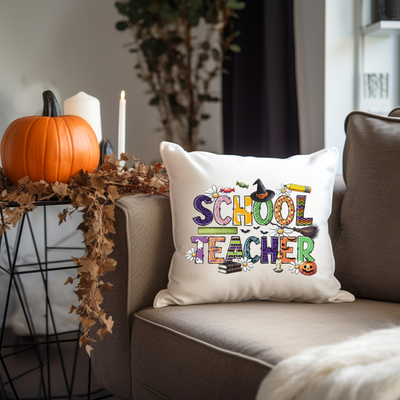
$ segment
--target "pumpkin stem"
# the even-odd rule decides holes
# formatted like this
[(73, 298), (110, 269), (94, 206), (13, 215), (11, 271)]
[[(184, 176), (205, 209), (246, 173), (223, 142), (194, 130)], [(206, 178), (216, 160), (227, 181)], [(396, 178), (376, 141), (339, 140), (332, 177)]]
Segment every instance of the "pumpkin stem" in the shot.
[(60, 117), (61, 115), (60, 108), (57, 100), (55, 96), (50, 90), (47, 90), (42, 93), (44, 106), (42, 116), (53, 117)]

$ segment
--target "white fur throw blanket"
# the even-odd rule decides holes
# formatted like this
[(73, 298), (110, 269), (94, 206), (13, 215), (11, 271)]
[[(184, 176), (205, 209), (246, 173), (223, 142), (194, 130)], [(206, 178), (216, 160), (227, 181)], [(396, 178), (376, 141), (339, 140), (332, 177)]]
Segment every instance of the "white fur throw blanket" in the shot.
[(308, 349), (294, 356), (279, 363), (267, 376), (262, 382), (257, 395), (256, 400), (382, 400), (400, 400), (400, 326), (396, 328), (377, 330), (338, 344), (317, 347)]

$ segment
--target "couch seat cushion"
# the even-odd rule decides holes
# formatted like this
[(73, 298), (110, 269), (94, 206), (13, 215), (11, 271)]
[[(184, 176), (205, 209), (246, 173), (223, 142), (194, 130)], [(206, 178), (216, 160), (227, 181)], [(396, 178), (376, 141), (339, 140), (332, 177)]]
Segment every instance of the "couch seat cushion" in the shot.
[[(322, 304), (257, 301), (223, 304), (214, 304), (183, 306), (172, 306), (160, 309), (146, 308), (135, 315), (132, 337), (132, 369), (133, 395), (139, 391), (144, 398), (199, 399), (250, 399), (255, 397), (260, 382), (270, 369), (280, 361), (295, 354), (308, 347), (334, 343), (372, 330), (400, 324), (400, 304), (358, 299), (353, 303), (330, 303)], [(148, 397), (144, 396), (143, 391), (149, 393)]]

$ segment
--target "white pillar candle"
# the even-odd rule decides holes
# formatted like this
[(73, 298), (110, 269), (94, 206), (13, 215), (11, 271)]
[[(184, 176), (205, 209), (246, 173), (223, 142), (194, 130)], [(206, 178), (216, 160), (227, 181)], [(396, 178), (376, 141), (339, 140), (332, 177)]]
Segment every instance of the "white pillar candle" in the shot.
[(118, 136), (118, 157), (119, 157), (121, 153), (125, 153), (126, 128), (126, 105), (125, 92), (124, 89), (121, 93), (121, 97), (119, 103), (119, 115)]
[(74, 96), (64, 101), (64, 115), (75, 115), (79, 116), (83, 118), (90, 124), (94, 131), (96, 135), (99, 143), (102, 139), (102, 127), (101, 120), (100, 101), (96, 98), (85, 93), (81, 91)]

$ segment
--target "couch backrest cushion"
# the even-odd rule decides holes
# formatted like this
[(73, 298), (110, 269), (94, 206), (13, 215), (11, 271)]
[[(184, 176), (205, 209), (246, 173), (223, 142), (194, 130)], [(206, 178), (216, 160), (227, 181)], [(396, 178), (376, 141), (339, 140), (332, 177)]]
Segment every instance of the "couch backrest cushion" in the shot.
[(400, 246), (398, 230), (400, 226), (400, 118), (382, 117), (360, 112), (352, 112), (345, 121), (346, 140), (343, 158), (343, 175), (347, 186), (341, 209), (341, 229), (334, 247), (334, 252), (336, 263), (336, 275), (340, 281), (343, 289), (351, 291), (356, 297), (388, 301), (400, 302)]
[(397, 107), (391, 111), (389, 115), (389, 117), (400, 117), (400, 107)]
[(177, 144), (162, 142), (161, 154), (169, 176), (174, 243), (176, 249), (171, 264), (168, 287), (156, 296), (153, 306), (160, 307), (175, 304), (191, 304), (240, 301), (252, 299), (291, 300), (312, 302), (353, 301), (354, 297), (349, 293), (340, 291), (340, 285), (334, 276), (334, 261), (327, 221), (331, 211), (333, 189), (338, 157), (337, 150), (333, 148), (325, 149), (310, 155), (298, 155), (286, 159), (247, 157), (199, 152), (186, 152)]

